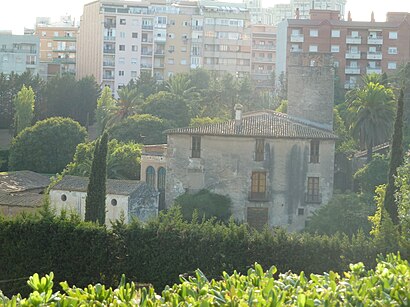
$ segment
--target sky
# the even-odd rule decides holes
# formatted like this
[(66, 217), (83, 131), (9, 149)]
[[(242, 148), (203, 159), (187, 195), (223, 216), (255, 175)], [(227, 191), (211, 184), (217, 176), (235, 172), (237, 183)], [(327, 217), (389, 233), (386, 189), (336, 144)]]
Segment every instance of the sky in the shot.
[[(0, 30), (12, 30), (14, 34), (23, 34), (24, 27), (34, 28), (35, 17), (51, 17), (53, 21), (58, 21), (60, 16), (70, 15), (78, 21), (85, 3), (91, 2), (91, 0), (1, 0), (0, 19)], [(403, 11), (410, 12), (410, 0), (347, 0), (346, 13), (350, 10), (352, 15), (352, 19), (356, 21), (370, 21), (371, 12), (374, 11), (376, 21), (385, 21), (387, 11)], [(269, 7), (279, 3), (289, 3), (289, 0), (262, 0), (265, 7)]]

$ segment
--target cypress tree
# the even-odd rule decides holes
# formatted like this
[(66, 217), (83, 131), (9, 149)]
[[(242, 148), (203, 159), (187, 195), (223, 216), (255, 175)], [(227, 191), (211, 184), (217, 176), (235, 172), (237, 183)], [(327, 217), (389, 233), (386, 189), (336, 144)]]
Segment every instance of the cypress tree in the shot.
[(394, 130), (392, 143), (391, 148), (391, 154), (389, 167), (388, 182), (386, 189), (384, 204), (385, 208), (393, 222), (396, 226), (399, 222), (398, 215), (398, 207), (397, 203), (395, 199), (395, 195), (396, 189), (394, 184), (395, 178), (397, 175), (397, 169), (403, 162), (403, 144), (402, 146), (403, 138), (403, 106), (404, 108), (403, 90), (401, 90), (398, 102), (396, 117), (394, 125)]
[(85, 220), (88, 221), (97, 222), (102, 226), (105, 222), (105, 210), (106, 188), (106, 163), (108, 147), (108, 134), (104, 133), (100, 140), (97, 140), (93, 158), (87, 191), (86, 203)]

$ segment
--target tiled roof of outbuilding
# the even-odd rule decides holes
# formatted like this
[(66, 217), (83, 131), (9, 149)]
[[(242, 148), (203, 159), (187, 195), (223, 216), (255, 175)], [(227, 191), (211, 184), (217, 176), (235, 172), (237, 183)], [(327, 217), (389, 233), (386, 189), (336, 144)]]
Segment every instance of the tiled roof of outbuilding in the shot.
[[(107, 179), (106, 184), (106, 193), (114, 195), (129, 195), (137, 189), (140, 185), (144, 185), (147, 183), (141, 181), (133, 180), (121, 180)], [(90, 178), (84, 177), (65, 175), (51, 190), (73, 191), (86, 192)]]
[(168, 134), (195, 134), (202, 135), (235, 136), (269, 137), (274, 138), (303, 138), (326, 139), (336, 139), (337, 137), (334, 133), (318, 126), (313, 123), (278, 112), (268, 111), (251, 112), (243, 115), (242, 120), (242, 125), (235, 128), (235, 120), (230, 120), (225, 122), (205, 125), (198, 127), (190, 127), (170, 129), (165, 132)]

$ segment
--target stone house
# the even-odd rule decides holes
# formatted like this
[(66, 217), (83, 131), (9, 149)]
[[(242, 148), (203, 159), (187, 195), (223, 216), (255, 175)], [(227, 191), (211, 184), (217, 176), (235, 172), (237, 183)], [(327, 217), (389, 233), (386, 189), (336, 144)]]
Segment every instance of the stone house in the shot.
[(23, 212), (27, 213), (30, 212), (34, 212), (42, 206), (44, 198), (44, 191), (50, 183), (50, 177), (30, 171), (15, 171), (13, 172), (8, 172), (0, 173), (0, 215), (7, 216), (14, 216)]
[(258, 229), (264, 225), (285, 227), (289, 230), (299, 230), (304, 227), (307, 216), (331, 199), (333, 191), (334, 155), (336, 135), (332, 132), (333, 122), (333, 82), (334, 70), (328, 57), (311, 59), (309, 55), (296, 61), (294, 66), (289, 66), (288, 79), (288, 114), (268, 110), (243, 114), (241, 105), (235, 106), (235, 119), (220, 123), (198, 127), (176, 128), (167, 131), (168, 138), (166, 164), (167, 175), (166, 186), (166, 206), (170, 206), (175, 198), (185, 192), (194, 192), (204, 188), (216, 193), (229, 196), (233, 204), (231, 210), (235, 219), (247, 222)]
[[(114, 221), (118, 219), (123, 215), (126, 223), (130, 222), (133, 217), (137, 218), (142, 221), (146, 221), (152, 217), (157, 216), (158, 210), (158, 193), (144, 182), (133, 180), (119, 180), (107, 179), (106, 184), (106, 224), (110, 226), (110, 221)], [(85, 215), (85, 203), (89, 179), (85, 177), (72, 176), (66, 175), (60, 181), (50, 189), (50, 204), (55, 208), (58, 213), (64, 210), (78, 213), (83, 219)]]

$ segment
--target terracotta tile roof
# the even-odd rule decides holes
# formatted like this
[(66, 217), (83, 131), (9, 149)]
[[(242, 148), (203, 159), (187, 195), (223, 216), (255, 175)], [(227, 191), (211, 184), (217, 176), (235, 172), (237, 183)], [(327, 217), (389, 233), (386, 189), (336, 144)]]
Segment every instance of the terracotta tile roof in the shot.
[[(138, 189), (142, 185), (146, 185), (146, 183), (141, 181), (133, 180), (121, 180), (107, 179), (106, 184), (106, 193), (116, 195), (129, 195)], [(88, 177), (84, 177), (65, 175), (51, 190), (69, 191), (73, 191), (86, 192), (88, 187), (89, 179)]]
[(12, 172), (8, 172), (0, 173), (0, 191), (7, 192), (14, 192), (25, 191), (35, 189), (39, 189), (47, 187), (50, 183), (50, 178), (47, 176), (30, 171), (16, 171)]
[(335, 139), (338, 137), (330, 131), (322, 128), (317, 124), (278, 112), (272, 111), (260, 111), (243, 114), (242, 125), (239, 127), (235, 127), (235, 120), (230, 120), (225, 122), (205, 125), (198, 127), (190, 127), (171, 129), (166, 131), (167, 134), (188, 134), (228, 136), (244, 136), (276, 138), (295, 138)]

